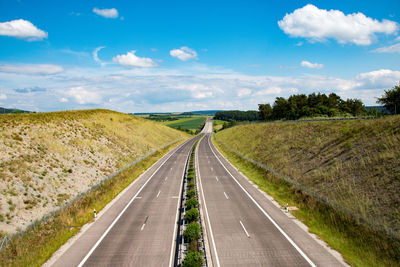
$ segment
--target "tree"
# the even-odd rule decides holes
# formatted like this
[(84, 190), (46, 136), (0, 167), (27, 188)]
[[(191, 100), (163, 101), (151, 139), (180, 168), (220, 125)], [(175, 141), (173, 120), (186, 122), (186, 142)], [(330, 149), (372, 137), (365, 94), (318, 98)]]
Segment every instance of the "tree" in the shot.
[(400, 114), (400, 86), (394, 86), (392, 89), (385, 91), (384, 96), (383, 94), (381, 98), (378, 98), (377, 103), (383, 104), (386, 109), (392, 114)]
[(270, 104), (259, 104), (259, 114), (260, 120), (266, 121), (267, 120), (271, 120), (272, 118), (272, 108)]

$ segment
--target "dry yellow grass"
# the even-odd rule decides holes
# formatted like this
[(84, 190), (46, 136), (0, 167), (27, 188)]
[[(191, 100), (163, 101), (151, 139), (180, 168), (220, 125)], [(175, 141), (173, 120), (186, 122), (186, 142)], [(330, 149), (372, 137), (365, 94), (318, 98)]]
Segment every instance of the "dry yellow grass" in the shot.
[(77, 111), (30, 114), (6, 115), (0, 116), (0, 156), (0, 231), (13, 234), (18, 228), (23, 229), (36, 219), (57, 208), (62, 204), (87, 189), (126, 164), (174, 140), (187, 137), (188, 135), (160, 124), (130, 115), (106, 110), (85, 110)]

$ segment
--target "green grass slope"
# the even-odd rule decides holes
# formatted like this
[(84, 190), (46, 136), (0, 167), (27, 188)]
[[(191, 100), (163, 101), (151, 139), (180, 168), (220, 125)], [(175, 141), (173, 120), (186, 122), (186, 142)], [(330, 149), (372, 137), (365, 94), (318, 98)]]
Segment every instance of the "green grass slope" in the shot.
[(0, 115), (0, 151), (1, 155), (0, 164), (0, 232), (7, 233), (13, 233), (19, 229), (23, 229), (35, 220), (56, 209), (80, 193), (83, 192), (123, 166), (172, 141), (189, 136), (185, 133), (157, 123), (130, 115), (107, 110), (84, 110), (78, 111), (9, 115)]
[[(242, 125), (225, 130), (216, 134), (216, 139), (254, 160), (270, 167), (279, 172), (287, 175), (320, 196), (328, 198), (330, 202), (335, 203), (342, 209), (351, 213), (356, 225), (367, 225), (398, 240), (400, 228), (400, 116), (371, 120), (337, 121), (288, 123), (273, 123)], [(355, 251), (347, 253), (347, 259), (355, 265), (363, 265), (370, 260), (372, 265), (381, 263), (379, 252), (370, 259), (362, 259), (363, 255)], [(367, 239), (359, 244), (372, 245), (371, 253), (375, 254), (374, 250), (392, 250), (389, 243), (394, 240), (390, 238), (383, 238), (384, 242), (373, 243), (372, 239)], [(347, 247), (343, 244), (341, 253), (350, 249), (357, 250), (354, 245)], [(399, 257), (399, 247), (396, 251), (386, 253), (395, 257)], [(331, 237), (330, 244), (335, 247), (335, 237)], [(399, 259), (394, 258), (385, 262), (391, 264)], [(231, 153), (225, 149), (225, 153)]]

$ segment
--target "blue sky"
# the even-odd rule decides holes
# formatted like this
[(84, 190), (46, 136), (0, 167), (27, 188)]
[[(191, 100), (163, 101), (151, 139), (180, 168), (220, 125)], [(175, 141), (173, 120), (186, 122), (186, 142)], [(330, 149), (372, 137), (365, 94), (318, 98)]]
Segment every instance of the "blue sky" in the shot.
[(106, 108), (126, 112), (180, 111), (216, 109), (257, 109), (257, 103), (272, 103), (277, 96), (287, 97), (292, 94), (317, 92), (326, 93), (335, 92), (343, 98), (360, 98), (367, 105), (375, 105), (376, 97), (400, 82), (400, 2), (391, 0), (377, 1), (287, 1), (283, 4), (276, 1), (77, 1), (28, 1), (0, 0), (0, 106), (38, 111), (95, 108)]

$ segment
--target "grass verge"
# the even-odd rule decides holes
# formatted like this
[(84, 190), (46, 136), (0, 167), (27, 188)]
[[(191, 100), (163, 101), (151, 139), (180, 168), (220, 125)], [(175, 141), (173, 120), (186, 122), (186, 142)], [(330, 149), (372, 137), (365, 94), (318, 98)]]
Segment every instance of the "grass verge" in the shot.
[(379, 234), (370, 230), (350, 219), (344, 217), (337, 213), (329, 207), (318, 202), (299, 191), (284, 181), (275, 177), (270, 173), (241, 158), (237, 155), (218, 143), (213, 136), (213, 143), (226, 158), (261, 189), (271, 196), (279, 203), (283, 206), (287, 203), (291, 206), (299, 207), (297, 211), (291, 211), (294, 215), (309, 227), (309, 231), (316, 234), (336, 250), (340, 252), (346, 261), (353, 266), (400, 266), (400, 244), (396, 241)]
[(91, 192), (85, 197), (59, 213), (55, 217), (39, 223), (34, 227), (21, 234), (14, 238), (8, 246), (0, 251), (0, 266), (40, 266), (46, 262), (56, 250), (62, 246), (67, 240), (79, 232), (79, 228), (85, 224), (93, 220), (93, 209), (100, 211), (124, 189), (128, 186), (141, 174), (143, 169), (147, 169), (172, 148), (185, 141), (183, 140), (163, 149), (155, 153), (144, 160), (129, 168), (117, 176), (101, 185), (98, 189)]

